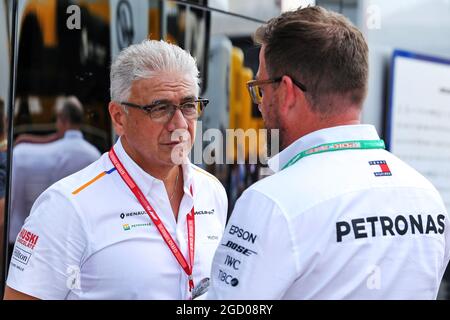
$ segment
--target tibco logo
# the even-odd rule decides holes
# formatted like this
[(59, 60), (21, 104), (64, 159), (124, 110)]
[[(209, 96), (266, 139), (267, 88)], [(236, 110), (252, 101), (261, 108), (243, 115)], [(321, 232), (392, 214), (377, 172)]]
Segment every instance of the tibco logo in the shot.
[(230, 286), (235, 287), (239, 284), (239, 280), (231, 275), (219, 269), (219, 280), (226, 283), (228, 285), (232, 285)]

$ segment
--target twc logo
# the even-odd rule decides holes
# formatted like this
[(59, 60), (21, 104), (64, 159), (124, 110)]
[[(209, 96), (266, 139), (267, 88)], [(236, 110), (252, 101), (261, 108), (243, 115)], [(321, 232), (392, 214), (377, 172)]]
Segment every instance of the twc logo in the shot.
[(386, 161), (370, 161), (369, 164), (374, 170), (373, 174), (377, 177), (393, 176), (388, 165)]

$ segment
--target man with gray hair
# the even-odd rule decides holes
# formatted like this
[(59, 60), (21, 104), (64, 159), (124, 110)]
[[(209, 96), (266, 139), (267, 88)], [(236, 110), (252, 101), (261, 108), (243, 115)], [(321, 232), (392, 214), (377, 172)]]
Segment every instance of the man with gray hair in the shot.
[(33, 206), (32, 212), (18, 236), (10, 267), (5, 297), (9, 299), (19, 298), (58, 299), (192, 299), (203, 293), (208, 284), (212, 258), (223, 232), (227, 211), (227, 197), (224, 189), (217, 179), (189, 162), (187, 155), (193, 144), (197, 120), (208, 101), (199, 97), (198, 69), (192, 56), (180, 48), (162, 41), (147, 41), (133, 45), (121, 52), (111, 67), (111, 99), (109, 110), (115, 131), (120, 137), (111, 150), (87, 168), (57, 183), (43, 193)]
[(21, 134), (16, 137), (14, 141), (15, 145), (23, 143), (37, 143), (42, 144), (52, 142), (57, 140), (63, 138), (67, 130), (80, 130), (83, 120), (84, 114), (83, 107), (80, 101), (74, 96), (73, 96), (59, 98), (57, 99), (56, 108), (56, 132), (48, 135), (25, 134)]
[(256, 79), (247, 84), (254, 103), (258, 104), (267, 128), (279, 130), (281, 152), (271, 159), (268, 164), (276, 173), (251, 186), (237, 202), (213, 262), (209, 299), (435, 299), (450, 255), (449, 217), (440, 195), (428, 180), (392, 154), (384, 150), (384, 144), (373, 126), (360, 124), (361, 111), (367, 90), (368, 64), (368, 47), (361, 32), (343, 16), (316, 6), (284, 13), (256, 30), (256, 39), (261, 45), (259, 68)]

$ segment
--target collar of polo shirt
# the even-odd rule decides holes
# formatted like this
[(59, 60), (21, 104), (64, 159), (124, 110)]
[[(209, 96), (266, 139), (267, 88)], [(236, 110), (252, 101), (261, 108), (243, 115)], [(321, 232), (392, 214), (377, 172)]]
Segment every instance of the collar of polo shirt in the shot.
[(373, 125), (346, 125), (344, 126), (340, 126), (322, 129), (311, 133), (300, 138), (294, 142), (282, 151), (273, 157), (268, 161), (268, 165), (271, 170), (278, 173), (289, 161), (299, 153), (323, 144), (355, 140), (376, 140), (380, 139)]
[[(127, 154), (122, 145), (120, 137), (119, 139), (114, 147), (114, 150), (121, 161), (130, 175), (142, 191), (144, 195), (148, 195), (151, 190), (153, 185), (157, 179), (146, 172)], [(191, 195), (190, 190), (190, 186), (193, 180), (193, 174), (189, 158), (186, 158), (186, 163), (182, 164), (184, 185), (183, 187), (185, 194)], [(194, 191), (196, 186), (193, 186)]]
[(64, 134), (64, 139), (70, 139), (79, 138), (83, 138), (83, 135), (81, 131), (80, 130), (76, 130), (72, 129), (71, 130), (67, 130)]

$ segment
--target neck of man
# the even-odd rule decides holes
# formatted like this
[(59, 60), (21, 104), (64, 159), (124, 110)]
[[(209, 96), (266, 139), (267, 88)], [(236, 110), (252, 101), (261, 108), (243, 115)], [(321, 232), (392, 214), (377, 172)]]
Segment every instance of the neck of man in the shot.
[(81, 130), (81, 126), (79, 125), (77, 125), (69, 124), (64, 131), (64, 133), (70, 130), (74, 130), (79, 131)]
[(65, 133), (70, 130), (75, 130), (80, 131), (81, 127), (80, 125), (75, 125), (68, 123), (70, 122), (64, 122), (66, 123), (62, 123), (58, 128), (56, 135), (61, 138), (64, 137)]
[(283, 150), (294, 142), (302, 137), (319, 130), (340, 126), (352, 125), (356, 125), (361, 124), (360, 115), (360, 109), (352, 109), (348, 112), (337, 116), (327, 117), (323, 117), (316, 115), (309, 119), (304, 122), (302, 121), (302, 126), (291, 125), (291, 127), (285, 128), (288, 130), (284, 130), (281, 145), (282, 150)]
[(183, 174), (181, 166), (173, 164), (171, 165), (157, 165), (153, 163), (151, 164), (141, 155), (134, 150), (127, 142), (126, 138), (122, 138), (121, 140), (123, 148), (130, 158), (147, 173), (153, 177), (162, 181), (163, 181), (175, 218), (177, 220), (179, 206), (183, 195), (183, 184), (184, 186)]

